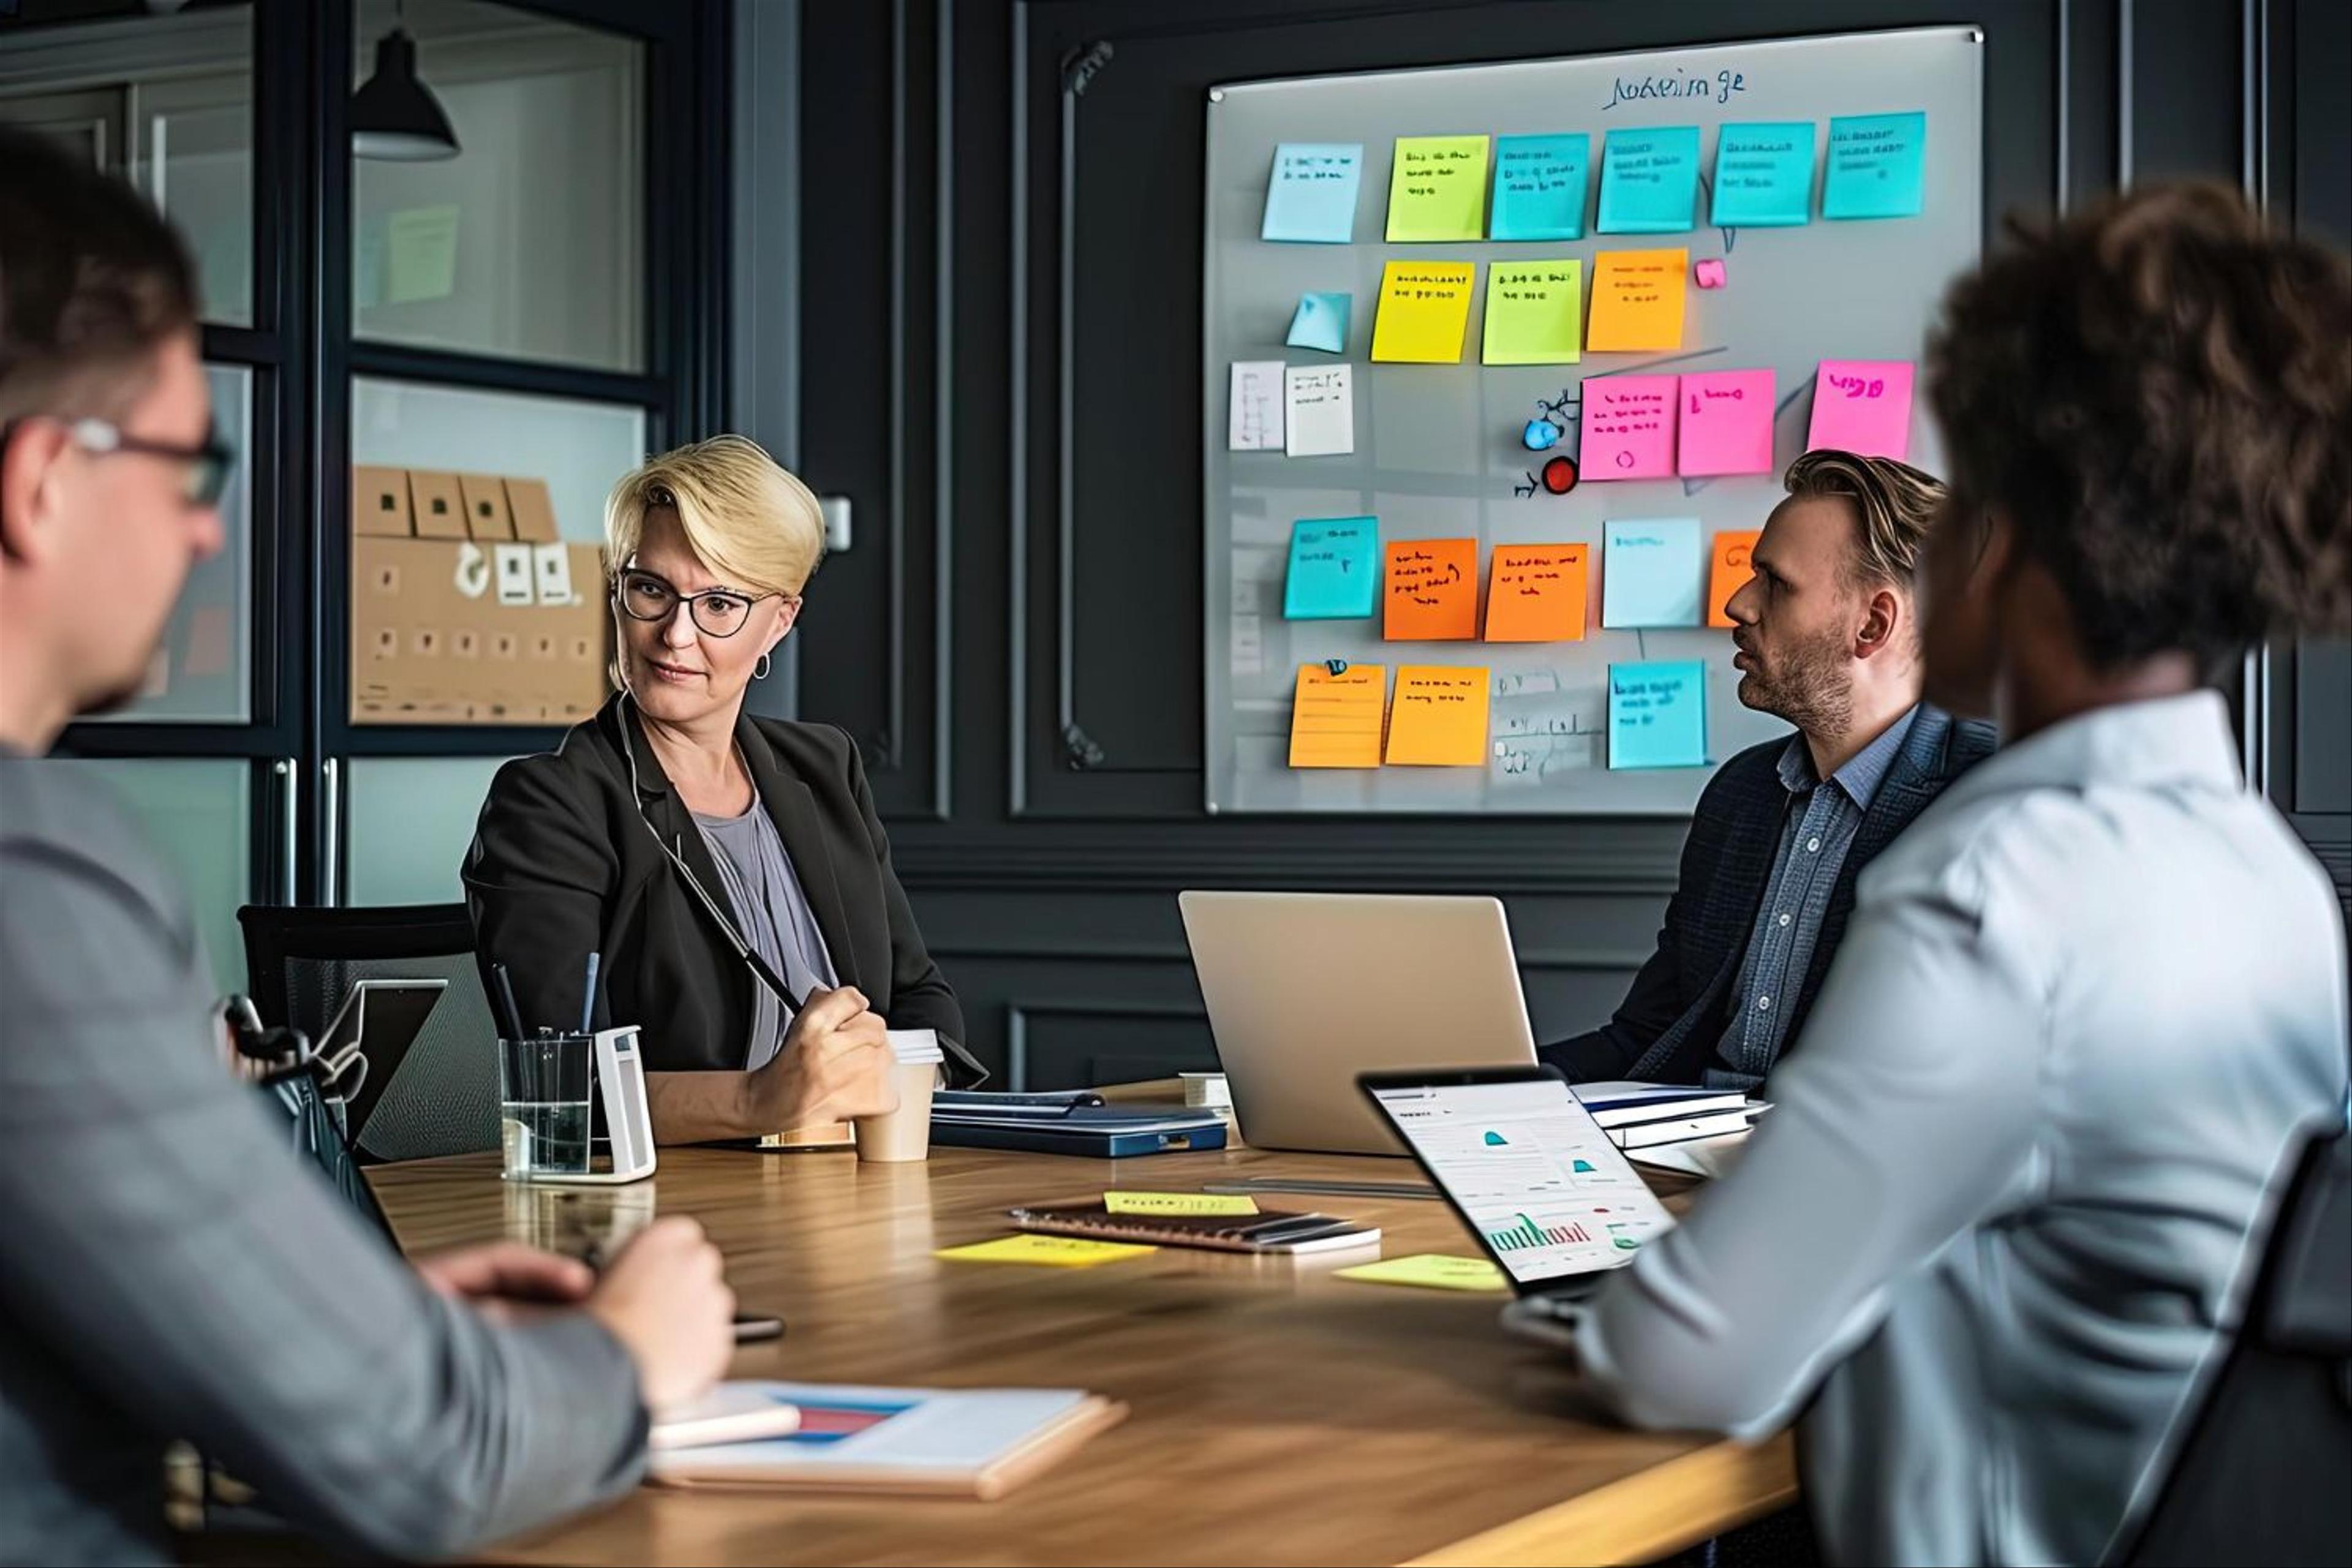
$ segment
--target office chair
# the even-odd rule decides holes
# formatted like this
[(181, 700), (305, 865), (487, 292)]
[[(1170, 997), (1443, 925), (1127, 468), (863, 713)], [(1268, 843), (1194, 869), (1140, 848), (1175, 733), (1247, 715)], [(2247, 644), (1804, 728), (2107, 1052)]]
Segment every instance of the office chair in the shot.
[(2182, 1412), (2179, 1440), (2147, 1515), (2109, 1562), (2141, 1568), (2179, 1563), (2344, 1564), (2352, 1561), (2352, 1136), (2340, 1128), (2312, 1141), (2295, 1162), (2269, 1236), (2239, 1331), (2204, 1392)]
[(496, 1032), (476, 966), (472, 927), (463, 904), (362, 908), (247, 906), (238, 911), (247, 948), (249, 992), (265, 1023), (291, 1025), (318, 1038), (353, 983), (362, 979), (442, 977), (448, 987), (362, 1127), (351, 1129), (353, 1151), (362, 1163), (372, 1163), (491, 1150), (499, 1146)]

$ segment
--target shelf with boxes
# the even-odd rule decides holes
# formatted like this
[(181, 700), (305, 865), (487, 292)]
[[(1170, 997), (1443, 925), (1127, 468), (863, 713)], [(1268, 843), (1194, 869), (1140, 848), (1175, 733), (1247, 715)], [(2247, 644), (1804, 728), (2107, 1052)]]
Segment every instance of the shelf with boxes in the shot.
[(353, 469), (351, 613), (351, 722), (373, 724), (570, 724), (593, 714), (609, 692), (610, 630), (600, 548), (560, 540), (547, 485), (542, 479), (362, 466)]

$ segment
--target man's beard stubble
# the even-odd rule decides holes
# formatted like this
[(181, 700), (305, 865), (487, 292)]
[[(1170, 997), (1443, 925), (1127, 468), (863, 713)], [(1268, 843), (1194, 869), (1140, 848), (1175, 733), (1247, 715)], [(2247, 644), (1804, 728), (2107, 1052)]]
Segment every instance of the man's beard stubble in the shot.
[(1760, 668), (1745, 673), (1738, 688), (1739, 700), (1747, 706), (1782, 718), (1808, 734), (1841, 734), (1852, 719), (1853, 697), (1850, 683), (1844, 676), (1843, 637), (1830, 633), (1811, 641), (1790, 645), (1781, 651), (1769, 678)]

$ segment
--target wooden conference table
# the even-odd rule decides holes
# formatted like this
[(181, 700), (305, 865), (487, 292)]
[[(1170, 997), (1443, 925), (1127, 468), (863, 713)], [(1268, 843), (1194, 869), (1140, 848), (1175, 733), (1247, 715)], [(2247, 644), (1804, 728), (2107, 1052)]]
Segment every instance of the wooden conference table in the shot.
[[(1007, 1205), (1125, 1189), (1189, 1190), (1229, 1175), (1412, 1180), (1404, 1161), (1234, 1150), (1117, 1162), (937, 1148), (922, 1164), (863, 1164), (846, 1153), (776, 1154), (670, 1148), (650, 1181), (611, 1192), (507, 1185), (493, 1154), (416, 1162), (370, 1173), (404, 1247), (426, 1249), (509, 1236), (576, 1251), (580, 1225), (594, 1232), (660, 1213), (695, 1215), (722, 1249), (740, 1303), (787, 1321), (785, 1339), (740, 1352), (731, 1376), (909, 1385), (1085, 1387), (1131, 1405), (1129, 1419), (996, 1503), (638, 1491), (607, 1510), (501, 1547), (493, 1558), (530, 1563), (1632, 1563), (1656, 1558), (1794, 1500), (1794, 1463), (1786, 1436), (1751, 1451), (1697, 1436), (1631, 1433), (1581, 1421), (1555, 1359), (1497, 1328), (1502, 1296), (1372, 1286), (1331, 1279), (1332, 1265), (1173, 1249), (1085, 1269), (940, 1261), (935, 1250), (1003, 1235)], [(1382, 1256), (1477, 1252), (1462, 1225), (1440, 1202), (1315, 1195), (1265, 1199), (1380, 1224)]]

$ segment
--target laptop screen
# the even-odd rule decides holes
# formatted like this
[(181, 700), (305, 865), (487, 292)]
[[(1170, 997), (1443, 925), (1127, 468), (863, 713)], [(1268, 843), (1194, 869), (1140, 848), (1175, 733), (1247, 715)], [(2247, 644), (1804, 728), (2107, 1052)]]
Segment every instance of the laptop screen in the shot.
[(1525, 1074), (1464, 1075), (1486, 1081), (1370, 1082), (1366, 1089), (1442, 1190), (1516, 1284), (1528, 1286), (1623, 1266), (1646, 1239), (1669, 1228), (1675, 1221), (1560, 1078), (1534, 1070)]

